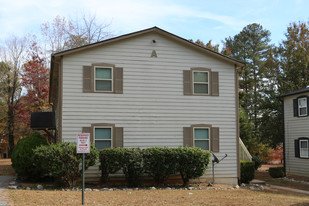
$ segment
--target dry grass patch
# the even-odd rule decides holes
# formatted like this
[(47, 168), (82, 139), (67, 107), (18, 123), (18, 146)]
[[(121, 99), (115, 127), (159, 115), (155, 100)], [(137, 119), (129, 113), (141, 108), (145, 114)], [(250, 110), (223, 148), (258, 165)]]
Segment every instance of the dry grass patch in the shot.
[(10, 176), (14, 176), (15, 174), (15, 172), (11, 165), (12, 163), (11, 164), (11, 159), (0, 159), (0, 175), (3, 176), (5, 175)]
[[(248, 205), (291, 205), (295, 204), (300, 205), (309, 205), (309, 197), (304, 195), (292, 194), (288, 194), (271, 191), (254, 191), (243, 189), (239, 189), (237, 190), (157, 190), (119, 191), (97, 191), (85, 192), (85, 205), (178, 205)], [(69, 191), (39, 191), (17, 190), (9, 190), (7, 195), (10, 199), (9, 205), (81, 205), (81, 192)]]

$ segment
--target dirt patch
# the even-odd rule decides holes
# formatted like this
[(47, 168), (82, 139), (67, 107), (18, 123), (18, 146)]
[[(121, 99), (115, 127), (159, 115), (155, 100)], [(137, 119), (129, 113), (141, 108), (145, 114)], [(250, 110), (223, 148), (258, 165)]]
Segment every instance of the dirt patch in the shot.
[(2, 176), (6, 175), (7, 176), (14, 176), (15, 174), (15, 172), (11, 165), (12, 163), (11, 164), (11, 159), (0, 159), (0, 175)]
[[(302, 195), (296, 195), (280, 193), (275, 193), (271, 191), (253, 191), (245, 189), (238, 189), (236, 190), (154, 190), (110, 191), (97, 191), (85, 192), (85, 205), (289, 205), (293, 204), (302, 205), (309, 205), (309, 197)], [(81, 205), (81, 191), (38, 191), (16, 190), (8, 190), (8, 195), (10, 199), (9, 205)]]

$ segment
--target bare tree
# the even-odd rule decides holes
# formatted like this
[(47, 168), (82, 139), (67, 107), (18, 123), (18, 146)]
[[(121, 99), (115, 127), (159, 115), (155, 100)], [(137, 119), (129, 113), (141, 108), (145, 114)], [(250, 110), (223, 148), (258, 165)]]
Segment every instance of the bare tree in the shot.
[(89, 15), (82, 14), (82, 18), (76, 18), (74, 21), (70, 19), (68, 21), (65, 17), (61, 17), (57, 16), (52, 23), (47, 22), (41, 25), (42, 34), (50, 48), (51, 53), (82, 46), (100, 41), (112, 36), (112, 35), (108, 30), (109, 24), (98, 23), (96, 15), (87, 14)]
[(5, 43), (4, 47), (0, 48), (0, 56), (1, 60), (0, 69), (0, 83), (1, 87), (0, 94), (1, 98), (4, 99), (6, 106), (7, 110), (6, 115), (7, 113), (7, 134), (9, 142), (9, 157), (10, 157), (14, 148), (14, 129), (15, 123), (16, 107), (19, 101), (21, 93), (20, 79), (21, 71), (21, 66), (25, 58), (25, 53), (27, 46), (27, 40), (25, 37), (19, 38), (15, 36), (11, 36)]

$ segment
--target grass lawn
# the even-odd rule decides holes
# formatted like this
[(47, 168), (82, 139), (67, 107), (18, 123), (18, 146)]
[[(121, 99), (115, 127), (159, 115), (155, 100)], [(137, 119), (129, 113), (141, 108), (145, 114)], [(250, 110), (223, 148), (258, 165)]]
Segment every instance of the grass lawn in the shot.
[(0, 159), (0, 174), (1, 176), (5, 175), (9, 176), (13, 176), (15, 175), (15, 171), (14, 170), (11, 166), (11, 159)]
[[(273, 178), (269, 175), (267, 167), (265, 170), (265, 166), (264, 166), (257, 171), (256, 171), (255, 175), (255, 179), (264, 180), (266, 183), (274, 185), (283, 186), (284, 186), (297, 189), (309, 191), (309, 184), (303, 184), (299, 182), (294, 182), (286, 180), (279, 178)], [(296, 180), (304, 180), (308, 182), (309, 182), (309, 180), (308, 178), (293, 176), (288, 176), (288, 178), (293, 178)]]
[[(293, 193), (286, 194), (286, 193), (273, 190), (257, 191), (253, 191), (246, 189), (238, 189), (236, 190), (149, 190), (127, 191), (90, 191), (85, 192), (85, 205), (178, 205), (258, 205), (309, 205), (309, 198), (307, 195), (291, 194)], [(22, 190), (7, 190), (6, 196), (10, 199), (9, 205), (34, 205), (81, 205), (81, 191), (44, 191)]]

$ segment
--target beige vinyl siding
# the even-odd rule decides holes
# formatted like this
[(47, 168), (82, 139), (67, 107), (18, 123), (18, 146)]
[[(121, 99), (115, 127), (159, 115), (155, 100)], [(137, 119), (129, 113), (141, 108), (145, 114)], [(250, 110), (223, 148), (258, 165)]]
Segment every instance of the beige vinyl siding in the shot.
[(293, 99), (296, 99), (298, 96), (309, 95), (309, 93), (304, 93), (297, 95), (289, 96), (284, 98), (284, 108), (285, 130), (285, 141), (286, 147), (285, 145), (286, 151), (285, 150), (286, 158), (286, 167), (287, 173), (296, 175), (305, 176), (309, 177), (309, 159), (304, 159), (295, 157), (294, 144), (294, 140), (300, 137), (309, 137), (309, 116), (305, 117), (293, 117)]
[[(104, 46), (104, 48), (97, 48), (66, 56), (63, 59), (63, 128), (62, 132), (63, 140), (72, 142), (76, 140), (76, 134), (82, 131), (82, 127), (88, 127), (92, 124), (99, 123), (109, 123), (124, 129), (124, 147), (139, 147), (144, 148), (154, 146), (178, 147), (183, 145), (183, 127), (189, 127), (195, 124), (210, 124), (214, 127), (220, 127), (220, 152), (216, 154), (220, 159), (226, 152), (229, 156), (216, 167), (216, 177), (226, 177), (237, 178), (237, 172), (236, 122), (234, 65), (232, 65), (203, 54), (156, 34), (149, 34)], [(82, 93), (82, 65), (90, 65), (94, 63), (109, 63), (123, 68), (123, 94), (110, 94)], [(205, 67), (219, 73), (219, 96), (185, 96), (183, 90), (183, 70), (189, 70), (194, 67)], [(157, 52), (158, 58), (150, 58), (153, 49)], [(152, 42), (154, 38), (157, 42), (154, 46)], [(209, 176), (212, 169), (208, 169)]]

